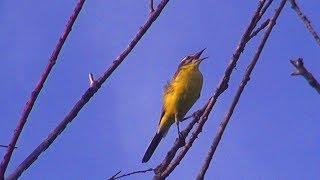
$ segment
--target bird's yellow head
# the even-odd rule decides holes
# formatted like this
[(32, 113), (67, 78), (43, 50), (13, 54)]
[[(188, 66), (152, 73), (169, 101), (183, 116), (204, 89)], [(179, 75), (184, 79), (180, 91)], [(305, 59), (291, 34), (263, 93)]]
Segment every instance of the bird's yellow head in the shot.
[(205, 48), (199, 52), (195, 54), (189, 55), (182, 59), (181, 63), (179, 65), (179, 69), (182, 68), (198, 68), (200, 63), (205, 59), (209, 58), (207, 57), (202, 58), (200, 57), (202, 53), (203, 53), (206, 48)]

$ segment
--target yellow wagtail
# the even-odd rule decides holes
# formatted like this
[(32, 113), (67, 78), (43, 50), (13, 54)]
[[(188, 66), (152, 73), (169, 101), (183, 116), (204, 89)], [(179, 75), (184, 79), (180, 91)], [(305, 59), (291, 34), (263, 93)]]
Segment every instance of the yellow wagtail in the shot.
[(155, 135), (147, 149), (142, 160), (142, 164), (146, 162), (150, 159), (156, 148), (159, 144), (161, 140), (167, 133), (171, 125), (175, 122), (177, 126), (179, 137), (181, 136), (179, 128), (179, 123), (197, 100), (200, 96), (201, 91), (203, 82), (203, 78), (202, 74), (199, 70), (199, 66), (202, 61), (208, 57), (200, 58), (205, 49), (195, 54), (189, 55), (183, 58), (173, 78), (166, 86), (164, 90), (162, 112), (157, 131)]

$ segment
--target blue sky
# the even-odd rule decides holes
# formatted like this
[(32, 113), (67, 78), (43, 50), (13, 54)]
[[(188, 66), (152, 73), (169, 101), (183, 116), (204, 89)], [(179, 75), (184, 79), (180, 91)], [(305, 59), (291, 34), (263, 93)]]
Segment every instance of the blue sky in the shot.
[[(172, 128), (148, 163), (141, 165), (141, 159), (148, 144), (155, 132), (160, 114), (162, 100), (162, 90), (167, 81), (171, 79), (180, 61), (185, 55), (196, 52), (206, 47), (205, 56), (211, 57), (200, 66), (204, 76), (204, 84), (202, 94), (190, 113), (202, 107), (214, 91), (236, 46), (250, 19), (257, 4), (255, 1), (206, 1), (170, 1), (163, 12), (132, 52), (67, 128), (57, 139), (22, 176), (22, 179), (104, 179), (111, 176), (120, 170), (127, 172), (154, 167), (160, 163), (176, 137), (176, 129)], [(267, 43), (258, 63), (234, 113), (207, 173), (206, 179), (316, 179), (320, 178), (319, 129), (320, 105), (319, 96), (302, 77), (291, 77), (290, 73), (295, 70), (288, 60), (303, 57), (306, 67), (320, 80), (319, 47), (296, 14), (287, 3)], [(14, 153), (8, 168), (8, 174), (17, 167), (63, 118), (88, 87), (88, 73), (93, 73), (98, 78), (127, 45), (148, 17), (148, 1), (99, 1), (86, 2), (60, 54), (58, 61), (48, 79), (39, 97), (17, 144), (18, 148)], [(0, 29), (1, 77), (2, 86), (0, 95), (1, 115), (0, 145), (8, 143), (26, 102), (37, 82), (77, 2), (73, 1), (15, 1), (4, 0), (0, 2)], [(218, 127), (232, 99), (248, 63), (252, 57), (261, 34), (248, 45), (232, 77), (229, 88), (220, 98), (209, 118), (202, 133), (180, 165), (171, 175), (170, 179), (194, 179), (201, 166)], [(317, 8), (320, 4), (319, 0), (310, 0), (305, 2), (297, 1), (311, 20), (316, 30), (320, 31), (320, 13)], [(154, 173), (149, 173), (132, 176), (126, 179), (151, 179)], [(266, 14), (271, 16), (279, 2), (277, 0)], [(0, 157), (5, 153), (5, 149), (0, 149)], [(188, 123), (182, 123), (183, 128)]]

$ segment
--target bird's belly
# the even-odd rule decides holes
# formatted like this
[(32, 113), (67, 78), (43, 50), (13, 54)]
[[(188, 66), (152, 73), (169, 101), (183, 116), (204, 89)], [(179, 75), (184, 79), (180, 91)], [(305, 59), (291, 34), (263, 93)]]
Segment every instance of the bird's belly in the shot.
[[(200, 74), (189, 74), (182, 76), (185, 77), (189, 77), (185, 79), (179, 79), (175, 81), (173, 86), (174, 90), (171, 96), (172, 102), (172, 108), (174, 112), (178, 115), (179, 120), (181, 120), (186, 114), (197, 100), (199, 98), (202, 87), (202, 75)], [(194, 73), (199, 73), (197, 72), (191, 72)]]

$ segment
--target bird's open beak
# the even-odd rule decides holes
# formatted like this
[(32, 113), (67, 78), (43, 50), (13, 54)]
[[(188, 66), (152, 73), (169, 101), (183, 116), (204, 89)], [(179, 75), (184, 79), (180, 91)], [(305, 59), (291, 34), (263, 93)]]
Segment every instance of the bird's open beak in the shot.
[(205, 51), (206, 48), (204, 48), (204, 49), (194, 55), (195, 58), (199, 60), (197, 60), (198, 64), (199, 64), (204, 60), (208, 58), (209, 57), (200, 58), (201, 54)]
[(204, 49), (194, 55), (194, 56), (196, 59), (200, 59), (201, 54), (205, 51), (206, 48), (204, 48)]

